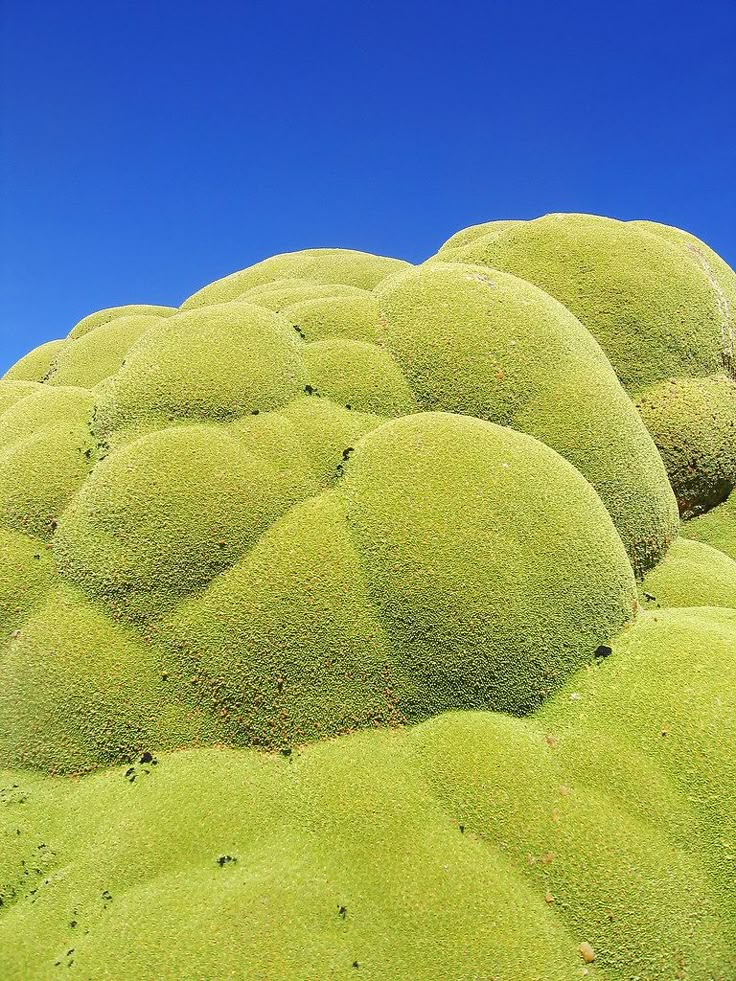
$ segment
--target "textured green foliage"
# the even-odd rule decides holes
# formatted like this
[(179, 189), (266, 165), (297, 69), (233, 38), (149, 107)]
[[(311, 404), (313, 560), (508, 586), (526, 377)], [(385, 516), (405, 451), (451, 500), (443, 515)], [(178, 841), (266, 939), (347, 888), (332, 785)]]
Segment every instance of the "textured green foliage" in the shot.
[(535, 717), (521, 720), (490, 713), (450, 713), (403, 732), (369, 732), (320, 743), (281, 759), (246, 750), (205, 750), (135, 757), (128, 765), (73, 782), (14, 771), (0, 780), (2, 914), (0, 918), (0, 950), (7, 981), (54, 977), (69, 964), (82, 977), (266, 977), (270, 979), (371, 977), (388, 981), (485, 977), (511, 981), (563, 981), (583, 974), (582, 946), (595, 952), (591, 973), (608, 981), (730, 980), (736, 971), (731, 868), (735, 823), (736, 615), (731, 611), (669, 611), (644, 615), (598, 667), (582, 671)]
[(176, 308), (164, 306), (141, 304), (133, 304), (103, 309), (91, 314), (79, 321), (69, 333), (69, 340), (78, 339), (98, 327), (120, 318), (132, 316), (155, 316), (161, 318), (168, 318), (177, 312)]
[(0, 527), (47, 539), (52, 536), (61, 513), (90, 472), (94, 450), (94, 444), (86, 424), (92, 402), (90, 393), (78, 388), (53, 388), (36, 386), (14, 401), (0, 414)]
[(712, 375), (732, 364), (733, 350), (722, 295), (693, 252), (632, 224), (594, 216), (557, 214), (513, 226), (475, 239), (452, 255), (460, 261), (480, 263), (512, 273), (534, 283), (561, 301), (593, 334), (604, 349), (625, 388), (635, 394), (668, 377)]
[(379, 306), (377, 298), (372, 294), (365, 291), (359, 294), (348, 296), (343, 295), (293, 302), (281, 312), (308, 342), (333, 338), (345, 338), (373, 343), (379, 339)]
[(563, 306), (539, 289), (512, 276), (478, 266), (433, 263), (406, 274), (381, 292), (382, 338), (406, 374), (423, 410), (438, 409), (471, 415), (513, 427), (540, 438), (578, 468), (595, 487), (610, 512), (637, 571), (654, 565), (676, 533), (677, 515), (674, 499), (657, 451), (599, 346), (582, 326)]
[(726, 501), (707, 513), (685, 522), (682, 527), (681, 534), (687, 538), (709, 545), (736, 560), (736, 494), (732, 493)]
[[(0, 383), (0, 768), (0, 833), (0, 978), (15, 981), (75, 974), (87, 978), (338, 978), (554, 981), (589, 975), (612, 981), (732, 981), (736, 974), (733, 866), (736, 835), (736, 498), (734, 484), (733, 272), (701, 242), (673, 228), (572, 215), (480, 225), (459, 232), (424, 266), (338, 249), (279, 255), (203, 288), (179, 309), (143, 306), (109, 308), (87, 317), (57, 346), (32, 355)], [(685, 516), (712, 509), (680, 525), (669, 472)]]
[(46, 543), (12, 531), (0, 530), (0, 637), (3, 643), (21, 626), (35, 606), (43, 600), (53, 580), (53, 570), (51, 556)]
[(51, 385), (77, 386), (91, 389), (103, 380), (119, 370), (128, 351), (145, 332), (162, 321), (161, 316), (141, 315), (122, 316), (99, 325), (75, 339), (69, 340), (53, 359), (45, 380)]
[(240, 298), (248, 289), (278, 280), (292, 278), (302, 281), (311, 281), (318, 284), (339, 284), (366, 289), (371, 289), (384, 278), (398, 269), (408, 268), (409, 264), (403, 261), (345, 249), (311, 249), (271, 257), (206, 286), (181, 304), (184, 309), (226, 302)]
[(695, 607), (706, 606), (736, 608), (736, 561), (713, 547), (687, 538), (679, 538), (672, 545), (663, 561), (647, 574), (639, 588), (642, 606), (646, 608), (675, 607)]
[(46, 342), (25, 355), (8, 370), (3, 377), (4, 380), (38, 382), (43, 381), (56, 355), (64, 349), (66, 342), (62, 340), (54, 340)]
[(314, 299), (329, 299), (334, 297), (367, 296), (368, 292), (357, 287), (340, 284), (323, 284), (302, 280), (283, 279), (258, 286), (246, 291), (237, 299), (263, 306), (277, 312), (291, 304)]
[(686, 518), (714, 507), (728, 496), (736, 483), (736, 382), (722, 375), (708, 378), (670, 379), (647, 390), (638, 401), (638, 407), (647, 428), (652, 435), (665, 464), (670, 482), (676, 495), (681, 515)]

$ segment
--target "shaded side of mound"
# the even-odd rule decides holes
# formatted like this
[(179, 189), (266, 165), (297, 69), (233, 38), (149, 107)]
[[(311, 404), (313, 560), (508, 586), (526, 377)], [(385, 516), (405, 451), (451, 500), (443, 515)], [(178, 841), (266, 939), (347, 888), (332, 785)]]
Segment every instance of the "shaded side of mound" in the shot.
[(248, 751), (210, 749), (173, 754), (141, 753), (126, 766), (73, 782), (7, 770), (0, 780), (0, 825), (5, 846), (0, 853), (0, 956), (7, 981), (53, 977), (62, 966), (91, 977), (222, 977), (232, 973), (288, 981), (311, 977), (386, 979), (493, 977), (503, 981), (565, 981), (589, 968), (606, 981), (731, 979), (736, 971), (736, 921), (730, 867), (736, 822), (736, 772), (732, 749), (736, 735), (736, 612), (705, 610), (647, 613), (596, 668), (581, 671), (535, 718), (520, 720), (492, 713), (451, 713), (400, 733), (366, 732), (274, 758)]

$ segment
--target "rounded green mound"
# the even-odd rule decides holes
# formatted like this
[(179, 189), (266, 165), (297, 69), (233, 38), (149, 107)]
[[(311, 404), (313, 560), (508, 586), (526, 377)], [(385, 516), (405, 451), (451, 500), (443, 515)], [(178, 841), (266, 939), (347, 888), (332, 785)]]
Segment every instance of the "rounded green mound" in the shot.
[(307, 281), (283, 279), (247, 290), (238, 299), (260, 305), (277, 312), (292, 304), (313, 299), (328, 299), (334, 297), (343, 296), (347, 297), (368, 295), (368, 291), (356, 287), (339, 284), (321, 284)]
[(736, 494), (732, 493), (727, 500), (707, 513), (694, 518), (683, 523), (680, 534), (689, 539), (709, 545), (736, 560)]
[(645, 576), (639, 588), (642, 606), (646, 608), (675, 607), (699, 607), (704, 606), (736, 608), (736, 561), (717, 549), (697, 541), (679, 538), (672, 545), (663, 561)]
[(417, 411), (418, 407), (413, 394), (401, 370), (389, 353), (376, 345), (349, 339), (332, 338), (307, 344), (304, 352), (306, 376), (309, 380), (309, 391), (320, 396), (325, 396), (335, 403), (357, 411), (389, 416), (406, 415)]
[(66, 341), (62, 339), (49, 341), (39, 346), (24, 356), (6, 371), (2, 380), (12, 381), (43, 382), (55, 358), (65, 347)]
[(646, 613), (595, 669), (580, 671), (534, 718), (516, 719), (493, 713), (450, 713), (403, 732), (366, 732), (314, 745), (287, 756), (266, 756), (249, 750), (207, 749), (175, 753), (140, 752), (123, 766), (73, 782), (14, 770), (0, 778), (0, 824), (6, 846), (0, 854), (3, 907), (0, 938), (7, 981), (56, 975), (62, 967), (92, 978), (266, 976), (274, 981), (366, 975), (379, 981), (483, 977), (509, 981), (564, 981), (588, 971), (609, 981), (729, 980), (736, 971), (736, 910), (730, 876), (736, 772), (732, 748), (736, 734), (736, 613), (705, 610)]
[(599, 341), (625, 388), (634, 395), (669, 377), (708, 376), (731, 368), (733, 344), (721, 291), (707, 273), (697, 255), (662, 236), (629, 223), (588, 215), (553, 214), (477, 238), (453, 254), (453, 259), (481, 264), (512, 273), (537, 285), (563, 303)]
[(399, 269), (408, 268), (409, 264), (401, 260), (345, 249), (311, 249), (274, 256), (208, 285), (201, 289), (182, 304), (182, 310), (234, 300), (253, 287), (284, 279), (310, 280), (321, 285), (338, 284), (366, 289), (371, 289), (387, 276)]
[(445, 241), (438, 251), (437, 256), (448, 262), (460, 249), (478, 240), (499, 232), (518, 224), (515, 220), (495, 220), (466, 227), (453, 234), (450, 238)]
[(94, 462), (95, 446), (87, 425), (93, 398), (88, 391), (76, 388), (52, 388), (38, 385), (19, 393), (0, 415), (0, 527), (48, 540), (52, 538), (62, 512), (89, 474)]
[(167, 318), (177, 313), (177, 309), (172, 307), (144, 304), (132, 304), (102, 309), (86, 316), (73, 327), (68, 336), (70, 340), (75, 340), (81, 337), (100, 326), (107, 324), (118, 318), (133, 316), (155, 316), (161, 318)]
[(281, 311), (297, 332), (309, 342), (335, 338), (356, 340), (375, 344), (379, 339), (379, 303), (375, 296), (364, 291), (353, 295), (343, 295), (304, 300), (291, 303)]
[(736, 482), (736, 383), (724, 375), (706, 378), (689, 378), (669, 379), (647, 390), (638, 401), (639, 411), (663, 459), (682, 517), (688, 518), (716, 506), (730, 494)]
[(461, 413), (509, 426), (538, 437), (575, 465), (596, 489), (612, 517), (637, 572), (655, 564), (677, 532), (677, 508), (658, 452), (600, 347), (570, 312), (538, 288), (513, 276), (478, 266), (436, 262), (405, 273), (381, 293), (381, 339), (404, 371), (422, 409)]
[(52, 385), (75, 386), (90, 389), (119, 370), (128, 351), (142, 335), (164, 321), (160, 316), (143, 315), (119, 316), (107, 323), (99, 325), (75, 339), (67, 341), (51, 362), (45, 381)]
[(305, 383), (299, 336), (273, 312), (248, 303), (231, 303), (183, 313), (164, 321), (160, 328), (148, 332), (135, 347), (98, 402), (96, 414), (97, 431), (104, 434), (148, 419), (161, 426), (178, 418), (201, 420), (227, 420), (248, 414), (277, 408), (301, 394)]

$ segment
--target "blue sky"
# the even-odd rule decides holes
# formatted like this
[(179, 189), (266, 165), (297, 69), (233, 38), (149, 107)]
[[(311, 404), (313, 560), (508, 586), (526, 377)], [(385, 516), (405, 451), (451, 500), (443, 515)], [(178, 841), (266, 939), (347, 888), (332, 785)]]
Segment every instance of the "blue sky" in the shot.
[(736, 2), (718, 2), (541, 2), (319, 2), (189, 2), (185, 0), (0, 0), (1, 126), (0, 170), (2, 324), (0, 338), (0, 372), (36, 343), (66, 334), (80, 317), (101, 307), (130, 302), (176, 304), (205, 283), (273, 253), (315, 246), (344, 246), (420, 261), (460, 226), (494, 218), (535, 216), (550, 211), (585, 211), (623, 218), (646, 217), (682, 226), (703, 238), (736, 266)]

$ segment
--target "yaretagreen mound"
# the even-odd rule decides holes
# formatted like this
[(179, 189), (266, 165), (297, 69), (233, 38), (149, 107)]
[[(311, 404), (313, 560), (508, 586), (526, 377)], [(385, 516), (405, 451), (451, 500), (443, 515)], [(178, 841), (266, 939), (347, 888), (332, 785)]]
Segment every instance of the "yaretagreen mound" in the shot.
[(713, 375), (733, 364), (732, 314), (724, 307), (722, 290), (703, 266), (699, 255), (641, 226), (596, 216), (553, 214), (478, 237), (452, 254), (452, 260), (482, 264), (512, 273), (536, 284), (568, 307), (603, 347), (624, 387), (632, 394), (668, 377)]
[(677, 228), (579, 215), (553, 215), (532, 221), (481, 222), (453, 235), (437, 255), (420, 265), (344, 249), (314, 249), (275, 256), (203, 287), (179, 307), (138, 304), (102, 309), (13, 365), (0, 383), (0, 978), (15, 981), (73, 976), (135, 981), (153, 978), (371, 978), (375, 981), (554, 981), (586, 976), (617, 981), (731, 981), (736, 975), (736, 912), (732, 885), (736, 784), (736, 497), (734, 480), (733, 272), (710, 248)]

